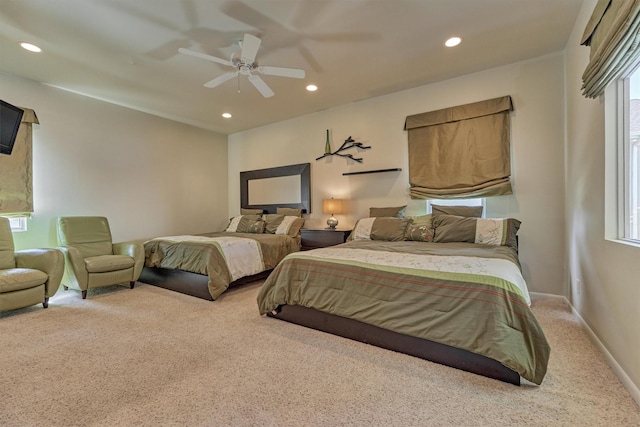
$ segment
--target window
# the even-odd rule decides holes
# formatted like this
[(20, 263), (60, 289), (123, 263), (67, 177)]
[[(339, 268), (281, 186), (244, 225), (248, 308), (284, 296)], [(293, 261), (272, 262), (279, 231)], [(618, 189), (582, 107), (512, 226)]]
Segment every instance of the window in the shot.
[(621, 238), (640, 242), (640, 68), (637, 63), (631, 73), (620, 79), (618, 84), (621, 104), (618, 109), (622, 114), (622, 120), (619, 120), (619, 126), (623, 126), (618, 139), (618, 157), (619, 161), (618, 168), (618, 189), (619, 199), (618, 204), (619, 234)]
[(410, 198), (415, 199), (485, 197), (512, 194), (510, 152), (510, 112), (514, 109), (510, 95), (501, 97), (413, 115), (406, 117), (405, 126), (408, 136)]
[(32, 142), (33, 124), (39, 122), (34, 111), (27, 108), (20, 107), (24, 111), (11, 155), (0, 155), (0, 162), (0, 198), (0, 215), (10, 217), (28, 216), (33, 210), (33, 185)]
[(588, 98), (596, 98), (604, 94), (605, 108), (605, 238), (620, 240), (640, 244), (640, 151), (639, 143), (640, 135), (640, 49), (638, 45), (638, 32), (640, 28), (640, 2), (602, 0), (598, 0), (594, 8), (592, 15), (585, 28), (581, 44), (591, 47), (589, 62), (583, 73), (583, 95)]
[(11, 216), (9, 217), (8, 217), (12, 233), (13, 232), (22, 232), (27, 231), (27, 216)]
[(472, 199), (437, 199), (427, 200), (427, 212), (430, 213), (432, 212), (431, 205), (433, 204), (443, 206), (483, 206), (483, 217), (485, 217), (486, 203), (485, 205), (486, 198), (474, 198)]

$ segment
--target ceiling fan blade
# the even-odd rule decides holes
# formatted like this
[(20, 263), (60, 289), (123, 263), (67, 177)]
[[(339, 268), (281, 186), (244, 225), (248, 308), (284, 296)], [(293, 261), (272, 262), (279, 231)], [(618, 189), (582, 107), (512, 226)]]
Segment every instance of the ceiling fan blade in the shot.
[(241, 55), (241, 59), (245, 62), (250, 64), (254, 62), (259, 48), (262, 40), (248, 33), (244, 35), (244, 38), (242, 44)]
[(305, 71), (301, 69), (285, 68), (279, 67), (261, 66), (257, 68), (258, 72), (266, 75), (270, 75), (295, 78), (301, 79), (305, 77)]
[(204, 86), (209, 88), (213, 88), (237, 76), (239, 72), (235, 71), (237, 72), (231, 72), (223, 74), (204, 84)]
[(179, 48), (178, 51), (181, 53), (193, 56), (199, 58), (229, 66), (234, 66), (230, 61), (219, 58), (209, 55), (183, 48)]
[(266, 98), (270, 97), (274, 95), (274, 93), (270, 87), (258, 76), (254, 75), (249, 75), (248, 79), (265, 98)]

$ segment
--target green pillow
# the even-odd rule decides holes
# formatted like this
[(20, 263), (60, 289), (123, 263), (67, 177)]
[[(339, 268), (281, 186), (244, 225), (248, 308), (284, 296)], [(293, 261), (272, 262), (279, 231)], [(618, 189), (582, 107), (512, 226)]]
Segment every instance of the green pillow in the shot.
[(394, 217), (403, 218), (406, 209), (406, 205), (402, 206), (394, 207), (385, 207), (379, 208), (375, 207), (371, 207), (369, 217)]
[(263, 211), (262, 209), (251, 209), (241, 208), (241, 215), (262, 215)]
[(239, 230), (241, 221), (243, 224), (242, 228), (247, 228), (247, 224), (253, 222), (258, 221), (262, 221), (262, 215), (242, 215), (230, 218), (229, 224), (225, 229), (226, 232), (243, 232)]
[(411, 216), (409, 217), (412, 221), (407, 228), (405, 238), (405, 240), (412, 241), (418, 241), (429, 242), (433, 240), (433, 235), (432, 214), (425, 214), (427, 215), (415, 216)]
[(517, 233), (521, 224), (519, 220), (511, 218), (504, 219), (502, 218), (475, 218), (445, 215), (433, 216), (434, 236), (433, 241), (442, 243), (451, 242), (463, 242), (493, 245), (508, 246), (517, 250)]
[(411, 222), (411, 218), (376, 217), (374, 218), (369, 217), (358, 220), (350, 237), (350, 240), (371, 240), (394, 241), (400, 241), (405, 240), (406, 229)]
[(304, 218), (289, 215), (285, 216), (281, 223), (275, 232), (275, 234), (280, 235), (288, 235), (291, 237), (295, 237), (299, 235), (301, 229), (304, 224), (305, 220)]
[(483, 206), (446, 206), (431, 204), (432, 212), (433, 216), (442, 215), (452, 215), (466, 217), (474, 217), (478, 218), (482, 217), (483, 210)]
[(266, 224), (265, 233), (274, 234), (286, 234), (292, 237), (296, 237), (300, 232), (300, 230), (304, 224), (305, 220), (303, 218), (291, 215), (273, 214), (264, 214), (263, 218)]
[(437, 243), (458, 242), (462, 242), (475, 243), (475, 238), (476, 225), (477, 219), (475, 218), (440, 214), (442, 215), (433, 216), (434, 236), (433, 241)]
[(263, 233), (265, 228), (265, 222), (261, 220), (250, 219), (245, 216), (243, 216), (238, 225), (236, 232), (246, 233), (259, 234)]
[(294, 216), (301, 217), (302, 215), (302, 209), (295, 208), (277, 207), (276, 209), (276, 213), (279, 214), (286, 216)]
[(278, 227), (282, 222), (286, 215), (278, 214), (266, 214), (262, 216), (266, 224), (265, 233), (271, 234), (275, 234)]

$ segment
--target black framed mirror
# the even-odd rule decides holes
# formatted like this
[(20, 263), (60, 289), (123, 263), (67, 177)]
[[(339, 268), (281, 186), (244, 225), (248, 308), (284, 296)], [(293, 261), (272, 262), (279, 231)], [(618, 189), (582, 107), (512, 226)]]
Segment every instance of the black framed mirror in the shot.
[(240, 172), (241, 207), (249, 209), (261, 209), (266, 213), (276, 213), (277, 207), (283, 207), (301, 209), (303, 213), (310, 213), (310, 163), (304, 163), (271, 168)]

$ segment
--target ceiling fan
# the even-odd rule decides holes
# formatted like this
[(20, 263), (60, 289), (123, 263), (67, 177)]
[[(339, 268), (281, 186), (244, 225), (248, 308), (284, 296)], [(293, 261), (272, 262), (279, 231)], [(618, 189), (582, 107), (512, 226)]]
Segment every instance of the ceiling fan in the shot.
[(181, 53), (186, 54), (213, 62), (232, 67), (236, 71), (231, 71), (221, 75), (204, 84), (204, 87), (213, 88), (239, 75), (246, 75), (254, 87), (265, 97), (270, 97), (274, 95), (273, 91), (256, 72), (267, 75), (296, 78), (301, 79), (305, 77), (305, 70), (299, 69), (264, 66), (259, 66), (255, 59), (256, 55), (262, 40), (250, 34), (245, 34), (243, 39), (240, 43), (241, 50), (238, 58), (237, 52), (232, 53), (229, 60), (222, 59), (217, 57), (183, 48), (177, 49)]

